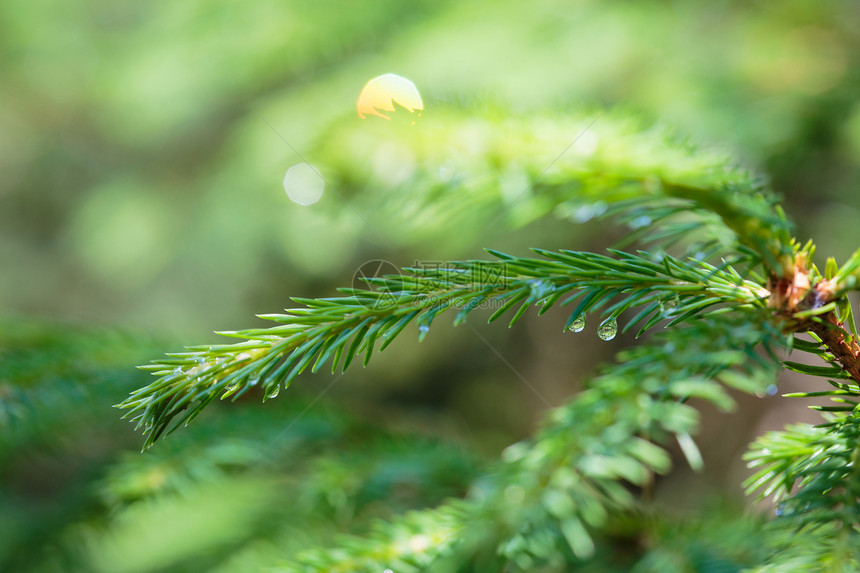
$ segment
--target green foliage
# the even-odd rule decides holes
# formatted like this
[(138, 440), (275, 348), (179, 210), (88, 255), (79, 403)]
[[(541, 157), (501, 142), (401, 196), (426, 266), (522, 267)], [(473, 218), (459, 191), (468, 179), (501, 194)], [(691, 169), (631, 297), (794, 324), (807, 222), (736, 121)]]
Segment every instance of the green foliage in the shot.
[[(754, 319), (761, 311), (749, 310), (750, 315), (733, 319), (706, 317), (693, 320), (685, 327), (663, 332), (651, 343), (621, 353), (616, 364), (591, 381), (588, 389), (552, 413), (535, 439), (510, 446), (504, 453), (502, 463), (490, 477), (476, 485), (469, 500), (440, 508), (437, 523), (445, 526), (439, 542), (422, 544), (421, 556), (404, 539), (422, 535), (418, 530), (409, 534), (400, 529), (412, 526), (395, 524), (386, 529), (389, 534), (367, 539), (354, 539), (338, 546), (351, 548), (348, 554), (333, 550), (299, 556), (300, 564), (285, 571), (371, 571), (381, 566), (407, 572), (425, 570), (426, 563), (432, 563), (433, 571), (490, 570), (509, 566), (510, 570), (564, 570), (567, 564), (592, 558), (598, 543), (595, 538), (619, 511), (634, 511), (639, 502), (622, 483), (645, 487), (656, 474), (666, 474), (671, 467), (670, 456), (662, 446), (677, 438), (691, 463), (698, 464), (698, 452), (688, 437), (697, 431), (698, 411), (685, 402), (692, 398), (710, 402), (722, 409), (731, 409), (735, 404), (719, 382), (732, 386), (742, 379), (747, 391), (762, 391), (773, 379), (777, 363), (754, 354), (755, 347), (776, 343), (780, 333), (770, 330), (766, 322)], [(430, 524), (432, 512), (424, 512), (422, 520)], [(759, 329), (749, 328), (750, 322), (762, 324)], [(473, 569), (463, 569), (463, 563), (472, 563)], [(484, 555), (480, 548), (494, 548)]]
[[(860, 279), (857, 222), (860, 205), (860, 117), (855, 2), (523, 2), (263, 1), (121, 4), (90, 0), (80, 4), (15, 0), (0, 5), (0, 71), (0, 311), (123, 325), (103, 330), (57, 321), (0, 318), (0, 570), (17, 572), (386, 571), (772, 571), (859, 570), (856, 531), (857, 334), (851, 304)], [(759, 403), (809, 402), (825, 415), (820, 426), (794, 426), (756, 441), (746, 459), (760, 472), (747, 485), (774, 501), (779, 516), (748, 516), (724, 498), (681, 513), (683, 491), (715, 479), (726, 464), (698, 414), (751, 407), (740, 394), (772, 395), (778, 362), (779, 355), (800, 389)], [(460, 443), (473, 441), (485, 450), (523, 438), (534, 408), (462, 343), (486, 310), (516, 330), (488, 335), (496, 352), (557, 404), (566, 384), (581, 384), (596, 346), (579, 334), (585, 320), (602, 338), (642, 345), (625, 351), (493, 467)], [(240, 345), (216, 345), (218, 338), (145, 367), (161, 381), (130, 367), (181, 343), (129, 334), (138, 328), (188, 334), (240, 323), (248, 308), (277, 309), (285, 292), (326, 296), (368, 255), (405, 263), (431, 255), (436, 260), (325, 299), (302, 298), (263, 327), (229, 333)], [(422, 117), (370, 122), (355, 118), (353, 102), (365, 80), (386, 70), (402, 73), (417, 83), (427, 108)], [(301, 159), (315, 164), (326, 179), (326, 195), (312, 209), (289, 205), (278, 185), (279, 173)], [(717, 150), (692, 146), (658, 126), (660, 122), (726, 147), (786, 195), (780, 203), (798, 218), (796, 233), (763, 180)], [(480, 412), (507, 433), (486, 439), (484, 426), (453, 431), (447, 426)], [(127, 413), (145, 433), (145, 456), (136, 435), (108, 409), (130, 394)], [(299, 376), (300, 370), (344, 369), (359, 361), (372, 366), (338, 378)], [(669, 466), (681, 460), (708, 473), (694, 481)], [(261, 402), (289, 386), (289, 397)], [(199, 413), (189, 428), (164, 437)], [(440, 413), (457, 403), (453, 421)]]
[(667, 317), (678, 323), (721, 303), (759, 305), (766, 293), (757, 284), (743, 279), (732, 267), (721, 269), (693, 259), (683, 262), (662, 253), (659, 262), (646, 253), (635, 255), (616, 252), (617, 259), (588, 253), (539, 251), (546, 259), (531, 259), (495, 253), (500, 262), (473, 261), (454, 264), (451, 268), (409, 269), (412, 274), (369, 279), (376, 290), (342, 289), (349, 297), (303, 300), (307, 309), (292, 309), (283, 315), (263, 315), (283, 326), (221, 333), (246, 339), (246, 343), (201, 347), (175, 354), (146, 368), (161, 376), (160, 381), (132, 395), (122, 406), (130, 409), (149, 435), (148, 446), (165, 431), (193, 418), (215, 398), (239, 397), (258, 384), (265, 389), (266, 397), (276, 396), (282, 385), (287, 385), (307, 367), (316, 372), (330, 360), (332, 372), (346, 369), (357, 355), (363, 353), (366, 366), (379, 338), (381, 351), (412, 321), (419, 325), (421, 340), (438, 314), (456, 308), (455, 323), (463, 322), (472, 311), (487, 299), (497, 305), (490, 322), (519, 305), (508, 326), (513, 326), (529, 306), (537, 306), (541, 315), (557, 303), (562, 306), (577, 302), (565, 328), (587, 312), (602, 313), (603, 323), (610, 323), (625, 310), (642, 307), (636, 317), (625, 325), (624, 331), (642, 322), (639, 335)]
[[(359, 207), (383, 205), (379, 224), (409, 220), (409, 228), (438, 233), (438, 220), (468, 219), (476, 232), (503, 219), (519, 226), (555, 211), (580, 222), (609, 211), (641, 231), (630, 237), (665, 242), (696, 229), (699, 234), (698, 250), (730, 246), (735, 232), (746, 247), (753, 249), (774, 268), (786, 263), (790, 254), (790, 225), (758, 178), (735, 165), (724, 153), (699, 150), (671, 135), (666, 129), (632, 119), (628, 113), (601, 113), (563, 118), (540, 115), (511, 118), (504, 114), (483, 116), (471, 110), (442, 109), (432, 118), (422, 119), (421, 129), (393, 130), (385, 126), (368, 126), (357, 120), (340, 122), (322, 132), (314, 154), (323, 157), (334, 186), (348, 194), (359, 193)], [(405, 180), (388, 181), (372, 167), (381, 140), (405, 149), (409, 156), (423, 159)], [(495, 175), (477, 178), (468, 175), (489, 172)], [(493, 210), (501, 203), (505, 211)]]
[[(612, 126), (627, 107), (705, 141), (735, 150), (748, 166), (764, 167), (802, 218), (800, 232), (841, 261), (856, 247), (851, 240), (860, 201), (860, 119), (853, 55), (858, 48), (851, 1), (708, 4), (570, 2), (543, 0), (537, 9), (514, 1), (410, 2), (368, 0), (359, 4), (262, 0), (249, 7), (222, 0), (177, 6), (156, 0), (146, 12), (97, 0), (58, 13), (53, 1), (5, 2), (0, 11), (6, 33), (0, 38), (6, 87), (0, 95), (0, 164), (6, 176), (0, 182), (0, 243), (3, 268), (17, 269), (0, 275), (1, 306), (20, 312), (34, 310), (97, 322), (130, 321), (156, 330), (166, 323), (190, 333), (238, 323), (248, 307), (275, 308), (284, 292), (305, 293), (343, 280), (343, 269), (360, 263), (366, 226), (328, 192), (318, 209), (290, 209), (278, 187), (279, 174), (298, 159), (265, 122), (272, 126), (311, 163), (344, 168), (324, 175), (391, 243), (438, 247), (433, 257), (460, 258), (475, 242), (515, 250), (483, 235), (475, 209), (436, 210), (431, 202), (396, 213), (395, 206), (439, 179), (439, 167), (450, 167), (462, 180), (513, 196), (522, 189), (520, 163), (541, 172), (595, 115), (582, 110), (599, 105), (623, 107), (594, 123), (601, 155), (616, 140)], [(390, 70), (416, 81), (428, 107), (417, 126), (429, 128), (440, 117), (471, 119), (454, 138), (439, 128), (440, 138), (410, 157), (416, 171), (436, 178), (422, 182), (373, 175), (400, 139), (377, 125), (378, 139), (362, 138), (359, 146), (339, 146), (338, 134), (375, 130), (354, 118), (354, 101), (365, 81)], [(513, 124), (541, 112), (543, 129), (531, 140), (490, 136), (501, 119)], [(570, 246), (526, 231), (519, 245)], [(506, 212), (515, 221), (533, 220), (526, 200)], [(585, 136), (564, 157), (583, 156), (594, 142)], [(630, 158), (641, 163), (664, 148), (643, 146), (644, 152)], [(473, 145), (503, 151), (497, 156), (472, 151)], [(432, 251), (416, 249), (403, 262)], [(569, 229), (566, 241), (585, 240)], [(62, 287), (84, 281), (81, 291)], [(505, 146), (525, 153), (504, 154)]]
[[(192, 418), (217, 397), (239, 396), (259, 383), (270, 397), (308, 367), (314, 372), (331, 358), (333, 372), (339, 365), (344, 371), (358, 353), (364, 352), (366, 365), (380, 337), (382, 350), (414, 319), (424, 334), (438, 313), (458, 306), (457, 323), (485, 299), (500, 304), (491, 321), (520, 302), (511, 322), (512, 326), (529, 305), (540, 303), (546, 311), (567, 292), (577, 291), (561, 305), (583, 296), (571, 317), (571, 322), (584, 312), (597, 310), (614, 298), (618, 298), (603, 318), (611, 322), (626, 309), (643, 305), (644, 330), (669, 316), (683, 320), (717, 303), (749, 304), (765, 297), (764, 284), (744, 281), (733, 266), (716, 267), (696, 260), (677, 260), (660, 251), (657, 255), (614, 253), (618, 260), (582, 253), (537, 251), (552, 261), (542, 261), (495, 253), (502, 263), (477, 261), (457, 264), (452, 269), (412, 270), (412, 276), (388, 277), (372, 281), (377, 290), (343, 290), (349, 298), (302, 300), (309, 308), (290, 310), (288, 315), (263, 315), (283, 326), (224, 333), (247, 339), (243, 344), (197, 347), (146, 367), (161, 377), (160, 381), (142, 390), (123, 403), (148, 434), (147, 445), (163, 433)], [(786, 258), (788, 224), (771, 196), (755, 184), (752, 176), (727, 166), (725, 159), (697, 155), (687, 146), (670, 145), (660, 135), (666, 154), (641, 152), (656, 140), (650, 132), (629, 131), (629, 125), (615, 136), (612, 149), (618, 153), (579, 165), (577, 161), (547, 180), (560, 179), (568, 200), (593, 205), (595, 201), (624, 220), (638, 222), (640, 240), (668, 244), (700, 229), (703, 222), (739, 238), (743, 274), (749, 274), (761, 261), (781, 277), (790, 270)], [(682, 305), (669, 313), (664, 304), (671, 299)], [(713, 253), (713, 238), (698, 247)], [(461, 187), (454, 182), (446, 193), (457, 194)], [(651, 158), (641, 166), (629, 158)], [(517, 133), (526, 142), (536, 136)], [(772, 238), (770, 245), (761, 242), (764, 235)], [(626, 139), (632, 140), (632, 150), (624, 147)]]
[(6, 319), (0, 325), (0, 377), (5, 385), (4, 409), (16, 415), (5, 421), (0, 436), (0, 506), (0, 569), (7, 571), (106, 572), (217, 570), (253, 570), (276, 561), (286, 547), (291, 551), (323, 543), (336, 532), (364, 532), (372, 520), (393, 517), (398, 513), (440, 503), (445, 497), (462, 496), (483, 465), (479, 456), (464, 447), (417, 434), (395, 433), (331, 407), (317, 407), (303, 414), (312, 400), (299, 395), (261, 409), (249, 401), (232, 405), (228, 416), (206, 415), (188, 430), (142, 457), (131, 449), (136, 443), (115, 418), (101, 416), (119, 397), (143, 383), (144, 374), (127, 367), (167, 343), (113, 330), (100, 331), (67, 324)]
[(856, 542), (860, 524), (858, 501), (860, 497), (860, 478), (856, 469), (858, 456), (858, 423), (856, 415), (850, 414), (844, 417), (834, 418), (823, 427), (793, 426), (782, 432), (769, 433), (757, 440), (748, 455), (752, 465), (763, 468), (748, 480), (748, 487), (751, 491), (762, 490), (762, 495), (772, 496), (780, 504), (777, 513), (807, 531), (821, 528), (838, 530), (839, 534)]
[[(855, 266), (853, 258), (841, 268), (830, 258), (823, 274), (813, 265), (814, 244), (801, 247), (789, 235), (791, 227), (773, 196), (750, 175), (666, 138), (658, 139), (666, 153), (617, 151), (654, 144), (652, 132), (616, 132), (608, 154), (595, 153), (595, 159), (560, 161), (551, 173), (534, 173), (532, 204), (544, 205), (543, 213), (565, 204), (616, 218), (634, 229), (625, 242), (639, 240), (651, 245), (652, 252), (611, 249), (609, 256), (576, 251), (535, 249), (541, 259), (488, 251), (496, 258), (405, 268), (401, 274), (367, 278), (368, 288), (343, 288), (341, 297), (293, 300), (304, 306), (261, 317), (279, 323), (273, 327), (219, 333), (243, 340), (236, 344), (194, 346), (146, 366), (158, 379), (119, 404), (146, 434), (145, 447), (194, 418), (216, 399), (237, 399), (258, 386), (271, 399), (305, 370), (346, 370), (361, 354), (365, 365), (414, 322), (422, 341), (439, 314), (454, 310), (454, 324), (462, 324), (485, 302), (494, 307), (490, 323), (504, 316), (512, 328), (532, 306), (540, 316), (555, 307), (572, 307), (564, 330), (580, 331), (586, 315), (598, 318), (600, 338), (613, 339), (620, 328), (642, 335), (661, 323), (666, 328), (645, 344), (623, 352), (578, 395), (550, 414), (536, 438), (510, 446), (496, 469), (474, 485), (469, 496), (380, 525), (370, 535), (340, 539), (337, 547), (301, 552), (283, 571), (533, 571), (562, 571), (574, 564), (596, 564), (613, 519), (639, 511), (643, 504), (630, 487), (649, 489), (655, 475), (670, 471), (669, 445), (674, 441), (692, 468), (701, 470), (703, 461), (693, 438), (699, 428), (699, 415), (691, 403), (707, 402), (726, 412), (736, 406), (730, 390), (762, 395), (774, 387), (781, 348), (815, 353), (829, 364), (821, 367), (786, 360), (784, 367), (810, 376), (828, 378), (835, 390), (802, 395), (828, 395), (840, 405), (820, 408), (835, 415), (823, 428), (767, 435), (749, 452), (750, 464), (764, 467), (748, 484), (782, 500), (780, 519), (798, 527), (840, 527), (840, 535), (854, 536), (858, 517), (854, 465), (857, 428), (853, 415), (858, 386), (857, 342), (847, 296)], [(771, 556), (744, 564), (770, 566), (790, 562), (794, 543), (776, 535)], [(540, 139), (522, 130), (541, 123), (536, 120), (500, 127), (509, 133), (502, 141)], [(455, 180), (432, 193), (434, 202), (467, 189)], [(642, 571), (662, 561), (657, 552), (641, 558)], [(797, 333), (810, 333), (813, 343), (795, 338)], [(680, 243), (679, 257), (666, 252)], [(648, 157), (640, 165), (629, 158)]]

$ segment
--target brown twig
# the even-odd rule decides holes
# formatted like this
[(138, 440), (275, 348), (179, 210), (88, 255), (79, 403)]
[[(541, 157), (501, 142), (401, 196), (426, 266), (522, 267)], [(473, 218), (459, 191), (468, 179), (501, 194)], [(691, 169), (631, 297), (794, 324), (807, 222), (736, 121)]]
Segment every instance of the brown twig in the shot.
[(832, 302), (834, 297), (834, 289), (830, 280), (822, 280), (814, 285), (810, 284), (805, 257), (797, 257), (794, 272), (791, 276), (780, 278), (772, 277), (768, 286), (772, 294), (768, 304), (787, 320), (793, 332), (811, 332), (818, 337), (844, 371), (856, 382), (860, 385), (860, 346), (855, 338), (849, 334), (835, 311), (828, 312), (808, 319), (798, 320), (794, 317), (795, 313), (820, 308)]
[(820, 317), (819, 321), (812, 322), (808, 330), (818, 336), (845, 372), (849, 374), (854, 381), (860, 384), (860, 346), (854, 338), (848, 334), (836, 316), (835, 311)]

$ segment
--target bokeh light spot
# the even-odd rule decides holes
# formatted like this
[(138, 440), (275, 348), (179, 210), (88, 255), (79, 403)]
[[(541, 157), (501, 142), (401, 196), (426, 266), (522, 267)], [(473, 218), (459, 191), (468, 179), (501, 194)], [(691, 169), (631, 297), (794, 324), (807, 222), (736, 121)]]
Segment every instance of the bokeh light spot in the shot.
[(363, 119), (368, 115), (375, 115), (387, 119), (391, 117), (380, 112), (384, 111), (395, 112), (395, 103), (411, 112), (418, 110), (423, 110), (423, 103), (417, 88), (413, 82), (401, 76), (389, 73), (371, 79), (364, 87), (358, 99), (357, 106), (358, 116)]
[(319, 171), (312, 166), (306, 163), (300, 163), (293, 166), (287, 170), (284, 180), (284, 188), (291, 201), (303, 206), (308, 206), (314, 204), (319, 201), (323, 194), (325, 183)]

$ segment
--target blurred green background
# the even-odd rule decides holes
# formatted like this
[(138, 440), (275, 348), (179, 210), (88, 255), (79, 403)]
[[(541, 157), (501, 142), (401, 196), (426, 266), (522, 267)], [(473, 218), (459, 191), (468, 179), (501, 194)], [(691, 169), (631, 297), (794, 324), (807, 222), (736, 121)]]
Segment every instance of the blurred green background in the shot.
[[(110, 406), (148, 379), (132, 367), (164, 352), (216, 339), (210, 332), (261, 325), (254, 313), (278, 312), (294, 296), (332, 296), (367, 259), (384, 259), (400, 266), (481, 256), (483, 246), (524, 254), (529, 246), (603, 250), (615, 236), (604, 225), (554, 217), (533, 224), (510, 217), (495, 225), (496, 213), (472, 204), (425, 214), (410, 208), (410, 192), (429, 182), (418, 174), (452, 168), (433, 163), (444, 149), (417, 158), (397, 145), (398, 130), (422, 130), (447, 113), (501, 120), (539, 114), (596, 116), (602, 108), (670, 126), (699, 145), (724, 149), (771, 180), (803, 238), (815, 237), (821, 255), (844, 260), (860, 243), (860, 4), (847, 0), (762, 2), (704, 1), (363, 1), (147, 2), (9, 0), (0, 5), (0, 550), (0, 570), (162, 571), (251, 570), (340, 531), (363, 531), (369, 520), (462, 494), (481, 468), (506, 445), (530, 432), (547, 404), (469, 330), (440, 324), (421, 345), (406, 336), (370, 366), (342, 378), (305, 377), (264, 407), (257, 396), (215, 409), (144, 456), (135, 453), (141, 440)], [(630, 341), (600, 342), (595, 335), (559, 335), (562, 321), (528, 318), (519, 330), (477, 326), (496, 349), (553, 405), (570, 395), (599, 362)], [(775, 408), (775, 398), (742, 399), (740, 411), (728, 417), (706, 412), (702, 442), (709, 471), (694, 478), (682, 468), (661, 487), (682, 506), (715, 490), (737, 495), (744, 470), (739, 454), (753, 435), (792, 420), (816, 420), (802, 405)], [(355, 102), (366, 81), (389, 71), (410, 78), (421, 92), (425, 111), (416, 123), (357, 118)], [(515, 153), (549, 164), (560, 151), (515, 145), (506, 165), (477, 161), (482, 137), (463, 134), (462, 149), (449, 150), (457, 173), (514, 197), (522, 183)], [(285, 170), (305, 160), (319, 169), (328, 182), (321, 202), (308, 207), (291, 203), (282, 186)]]

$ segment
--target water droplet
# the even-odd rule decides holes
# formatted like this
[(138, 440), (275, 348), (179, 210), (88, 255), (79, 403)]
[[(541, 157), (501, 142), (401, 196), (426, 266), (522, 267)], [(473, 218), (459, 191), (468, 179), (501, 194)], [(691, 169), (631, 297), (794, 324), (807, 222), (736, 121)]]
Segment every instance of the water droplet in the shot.
[(595, 203), (581, 206), (574, 210), (573, 215), (574, 220), (579, 223), (585, 223), (596, 217), (603, 215), (607, 209), (607, 204), (601, 200)]
[(583, 331), (586, 325), (586, 315), (583, 313), (578, 316), (569, 326), (569, 330), (575, 333), (579, 333), (579, 332)]
[(255, 386), (260, 382), (260, 378), (258, 377), (250, 377), (247, 382), (248, 386)]
[(380, 111), (395, 112), (395, 103), (411, 112), (415, 110), (423, 110), (423, 102), (415, 84), (406, 78), (395, 74), (389, 73), (374, 78), (367, 82), (358, 98), (357, 109), (359, 117), (363, 119), (368, 115), (374, 115), (387, 119), (391, 118)]
[(597, 334), (602, 340), (607, 341), (614, 339), (618, 329), (617, 321), (614, 317), (603, 321), (598, 328)]
[(659, 301), (660, 312), (664, 317), (669, 318), (673, 317), (675, 314), (674, 308), (680, 304), (680, 298), (676, 295), (671, 298)]
[(555, 290), (555, 286), (550, 282), (538, 279), (529, 280), (529, 284), (531, 292), (531, 299), (537, 301), (545, 298)]
[(778, 387), (775, 384), (771, 384), (767, 386), (766, 391), (767, 395), (772, 396), (776, 395), (778, 391)]
[(271, 386), (266, 390), (265, 399), (275, 398), (279, 395), (280, 389), (280, 383)]
[(647, 216), (644, 215), (637, 217), (630, 221), (629, 226), (633, 229), (637, 229), (649, 226), (652, 222), (652, 219)]
[(287, 170), (283, 184), (288, 197), (294, 202), (303, 206), (308, 206), (318, 202), (323, 193), (325, 185), (324, 179), (318, 170), (312, 166), (306, 163), (299, 163)]
[(418, 338), (419, 342), (423, 340), (429, 331), (430, 329), (429, 325), (425, 324), (421, 324), (418, 328), (419, 330), (419, 334)]

